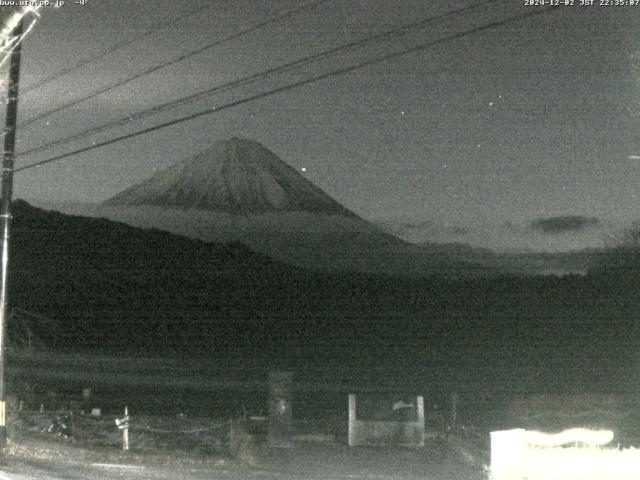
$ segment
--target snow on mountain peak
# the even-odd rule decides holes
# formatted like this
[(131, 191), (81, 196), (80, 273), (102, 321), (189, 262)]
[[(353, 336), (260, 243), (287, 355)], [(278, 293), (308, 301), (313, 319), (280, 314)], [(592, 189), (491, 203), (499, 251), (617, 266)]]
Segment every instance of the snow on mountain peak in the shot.
[(181, 161), (158, 173), (142, 183), (133, 186), (106, 201), (105, 205), (148, 205), (208, 210), (240, 214), (295, 211), (303, 211), (357, 217), (357, 215), (344, 207), (261, 144), (257, 142), (234, 137), (228, 140), (220, 141), (201, 153)]

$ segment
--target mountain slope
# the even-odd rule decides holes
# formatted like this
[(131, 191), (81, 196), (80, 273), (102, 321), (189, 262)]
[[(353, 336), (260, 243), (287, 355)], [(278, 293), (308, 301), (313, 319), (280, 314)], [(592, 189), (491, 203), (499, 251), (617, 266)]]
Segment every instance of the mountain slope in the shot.
[(44, 339), (48, 345), (59, 348), (125, 349), (174, 352), (188, 344), (192, 350), (217, 348), (218, 353), (232, 353), (242, 341), (242, 332), (254, 329), (247, 322), (259, 322), (261, 316), (287, 309), (286, 292), (295, 292), (307, 274), (287, 265), (280, 264), (239, 244), (212, 244), (156, 230), (144, 230), (102, 219), (75, 217), (37, 209), (19, 200), (15, 203), (11, 254), (11, 304), (32, 312), (58, 320), (60, 330)]
[(240, 242), (276, 260), (299, 267), (327, 272), (358, 272), (416, 276), (437, 274), (455, 276), (492, 274), (491, 269), (478, 263), (428, 254), (358, 216), (333, 199), (259, 143), (243, 139), (233, 138), (215, 143), (210, 149), (177, 163), (137, 185), (131, 187), (100, 205), (64, 204), (39, 206), (76, 215), (106, 218), (142, 228), (155, 228), (209, 242)]
[(358, 216), (337, 202), (279, 158), (272, 152), (257, 142), (236, 138), (215, 143), (210, 149), (177, 163), (153, 176), (149, 179), (122, 192), (106, 202), (107, 206), (124, 205), (146, 205), (208, 210), (236, 214), (258, 214), (262, 213), (299, 211), (341, 215), (352, 218)]

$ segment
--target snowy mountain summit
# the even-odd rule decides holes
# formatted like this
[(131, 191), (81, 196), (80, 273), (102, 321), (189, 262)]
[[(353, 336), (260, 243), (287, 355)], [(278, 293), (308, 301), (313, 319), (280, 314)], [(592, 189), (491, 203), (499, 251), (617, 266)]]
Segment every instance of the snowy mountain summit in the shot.
[(232, 138), (214, 144), (202, 152), (178, 162), (146, 180), (127, 189), (101, 204), (72, 204), (40, 205), (44, 209), (61, 211), (70, 215), (103, 218), (140, 228), (161, 230), (206, 242), (228, 243), (241, 242), (256, 252), (283, 263), (314, 271), (347, 273), (352, 272), (410, 276), (422, 276), (430, 274), (461, 276), (485, 275), (487, 270), (484, 266), (443, 255), (436, 255), (418, 246), (412, 245), (362, 218), (339, 203), (260, 143), (244, 139)]
[(235, 137), (228, 140), (218, 142), (208, 149), (194, 156), (181, 161), (162, 171), (145, 181), (129, 188), (105, 202), (106, 206), (152, 206), (215, 211), (233, 214), (258, 214), (274, 212), (307, 212), (339, 215), (358, 218), (355, 214), (337, 202), (260, 143)]

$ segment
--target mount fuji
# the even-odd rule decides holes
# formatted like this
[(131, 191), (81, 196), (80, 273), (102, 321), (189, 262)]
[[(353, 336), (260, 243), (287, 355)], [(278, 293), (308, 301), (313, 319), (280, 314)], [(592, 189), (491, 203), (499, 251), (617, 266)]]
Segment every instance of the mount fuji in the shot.
[(339, 203), (258, 142), (237, 138), (216, 142), (207, 150), (181, 161), (116, 195), (102, 204), (41, 204), (37, 206), (76, 215), (106, 218), (138, 227), (159, 229), (210, 242), (242, 242), (258, 252), (294, 266), (325, 271), (344, 271), (408, 275), (484, 273), (484, 267), (447, 257), (431, 255), (365, 220)]
[(147, 180), (122, 192), (106, 202), (107, 206), (121, 205), (125, 206), (148, 205), (173, 208), (206, 210), (241, 215), (260, 214), (278, 212), (308, 212), (329, 215), (341, 215), (348, 218), (358, 218), (355, 214), (341, 205), (269, 150), (257, 142), (235, 138), (218, 142), (208, 149), (192, 157), (177, 163)]

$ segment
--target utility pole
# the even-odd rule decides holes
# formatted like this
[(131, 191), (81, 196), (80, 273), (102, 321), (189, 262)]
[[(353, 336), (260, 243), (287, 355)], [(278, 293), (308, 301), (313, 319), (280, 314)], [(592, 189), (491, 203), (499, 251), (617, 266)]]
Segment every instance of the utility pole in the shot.
[(7, 321), (9, 310), (7, 302), (8, 290), (9, 247), (11, 218), (11, 209), (17, 116), (19, 76), (20, 72), (21, 42), (20, 38), (23, 32), (23, 23), (22, 18), (12, 33), (12, 37), (16, 39), (15, 45), (10, 54), (10, 68), (9, 73), (6, 116), (4, 134), (4, 152), (2, 164), (2, 176), (0, 196), (0, 234), (2, 235), (0, 285), (0, 452), (4, 454), (7, 444), (6, 411), (5, 362), (7, 327)]

